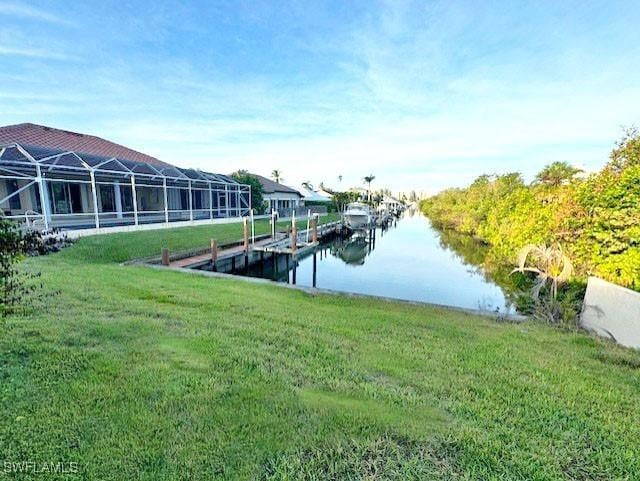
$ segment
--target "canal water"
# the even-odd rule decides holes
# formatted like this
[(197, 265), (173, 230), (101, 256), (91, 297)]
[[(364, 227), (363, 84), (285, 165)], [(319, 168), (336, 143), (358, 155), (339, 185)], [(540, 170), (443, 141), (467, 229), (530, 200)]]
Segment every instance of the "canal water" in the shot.
[[(393, 225), (386, 229), (376, 228), (375, 239), (366, 235), (356, 235), (349, 238), (336, 238), (319, 246), (315, 256), (311, 253), (294, 261), (288, 256), (280, 256), (276, 259), (267, 258), (264, 262), (251, 266), (248, 271), (238, 270), (235, 274), (259, 277), (306, 286), (409, 300), (506, 313), (514, 313), (515, 309), (509, 303), (503, 290), (484, 273), (481, 266), (469, 263), (469, 242), (465, 243), (464, 257), (451, 248), (452, 243), (443, 241), (440, 233), (431, 227), (429, 220), (417, 211), (408, 211)], [(483, 246), (472, 241), (471, 249), (481, 258)]]

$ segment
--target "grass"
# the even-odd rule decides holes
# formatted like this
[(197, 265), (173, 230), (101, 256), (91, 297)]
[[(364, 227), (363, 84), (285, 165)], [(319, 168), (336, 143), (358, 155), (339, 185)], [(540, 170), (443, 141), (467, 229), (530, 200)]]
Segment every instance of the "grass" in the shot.
[(367, 479), (537, 479), (638, 479), (640, 472), (640, 354), (578, 332), (567, 332), (536, 324), (507, 324), (444, 309), (341, 296), (315, 295), (267, 285), (200, 277), (117, 263), (139, 254), (155, 254), (163, 244), (173, 249), (197, 247), (212, 237), (235, 236), (239, 226), (220, 226), (87, 238), (62, 253), (29, 260), (28, 267), (42, 271), (47, 291), (60, 291), (30, 314), (5, 320), (0, 341), (0, 479), (65, 479), (59, 475), (6, 473), (7, 462), (78, 462), (79, 473), (66, 479), (118, 480), (229, 479), (284, 480)]
[[(181, 228), (171, 228), (145, 231), (131, 232), (83, 238), (74, 249), (65, 250), (62, 255), (67, 258), (94, 263), (123, 262), (128, 260), (152, 256), (159, 256), (162, 247), (168, 247), (175, 251), (180, 251), (209, 246), (211, 238), (218, 240), (218, 245), (237, 241), (243, 237), (243, 225), (238, 222), (226, 224), (203, 225)], [(267, 234), (271, 231), (269, 219), (260, 219), (255, 221), (255, 235)], [(337, 220), (339, 214), (329, 214), (321, 217), (319, 225)], [(285, 231), (287, 226), (291, 225), (291, 221), (279, 221), (276, 228), (280, 231)], [(304, 219), (296, 222), (298, 229), (306, 229), (307, 221)]]

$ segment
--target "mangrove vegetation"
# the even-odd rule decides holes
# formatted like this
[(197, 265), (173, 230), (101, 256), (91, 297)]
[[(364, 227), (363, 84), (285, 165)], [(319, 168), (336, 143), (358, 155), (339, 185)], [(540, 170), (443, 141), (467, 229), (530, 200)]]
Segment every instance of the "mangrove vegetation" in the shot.
[(516, 172), (499, 175), (481, 175), (467, 188), (451, 188), (421, 202), (421, 208), (435, 226), (444, 231), (451, 230), (477, 238), (488, 245), (483, 263), (487, 269), (496, 271), (515, 266), (521, 248), (530, 244), (560, 246), (574, 267), (574, 283), (584, 284), (588, 276), (593, 275), (628, 288), (640, 290), (640, 135), (637, 129), (628, 129), (613, 150), (607, 163), (599, 172), (587, 174), (565, 162), (555, 162), (544, 168), (531, 183), (525, 183), (521, 174)]

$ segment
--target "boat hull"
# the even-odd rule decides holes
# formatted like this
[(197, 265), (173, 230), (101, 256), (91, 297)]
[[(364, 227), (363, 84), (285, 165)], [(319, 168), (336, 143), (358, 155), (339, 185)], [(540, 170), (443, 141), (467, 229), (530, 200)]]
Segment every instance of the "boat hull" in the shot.
[(367, 228), (371, 222), (371, 216), (364, 214), (345, 214), (344, 217), (345, 224), (352, 230), (363, 229)]

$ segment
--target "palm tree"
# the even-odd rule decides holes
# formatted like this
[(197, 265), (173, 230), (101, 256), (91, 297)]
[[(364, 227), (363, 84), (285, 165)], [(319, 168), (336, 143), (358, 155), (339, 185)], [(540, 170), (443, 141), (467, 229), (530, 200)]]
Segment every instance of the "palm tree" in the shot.
[(372, 174), (369, 175), (364, 177), (363, 179), (364, 183), (366, 183), (368, 187), (367, 192), (368, 190), (368, 199), (370, 202), (371, 198), (371, 183), (375, 180), (375, 176)]
[(280, 170), (276, 169), (274, 169), (271, 174), (271, 176), (275, 182), (280, 183), (282, 179), (282, 174)]
[[(558, 285), (567, 281), (571, 276), (573, 272), (573, 267), (571, 261), (564, 253), (560, 245), (555, 246), (537, 245), (526, 245), (520, 252), (518, 256), (518, 267), (511, 272), (534, 272), (537, 276), (537, 281), (532, 291), (533, 297), (537, 300), (541, 290), (549, 281), (551, 284), (551, 296), (554, 301), (557, 295)], [(533, 266), (526, 267), (528, 257), (533, 261)]]
[(342, 175), (338, 175), (338, 179), (339, 183), (341, 183), (343, 178), (343, 177)]
[(581, 169), (573, 167), (569, 163), (556, 161), (546, 166), (542, 171), (537, 174), (536, 179), (538, 183), (547, 185), (553, 187), (558, 187), (569, 182), (579, 173), (583, 172)]
[(311, 181), (307, 180), (307, 181), (302, 182), (302, 186), (309, 190), (313, 190), (313, 184), (312, 186)]

